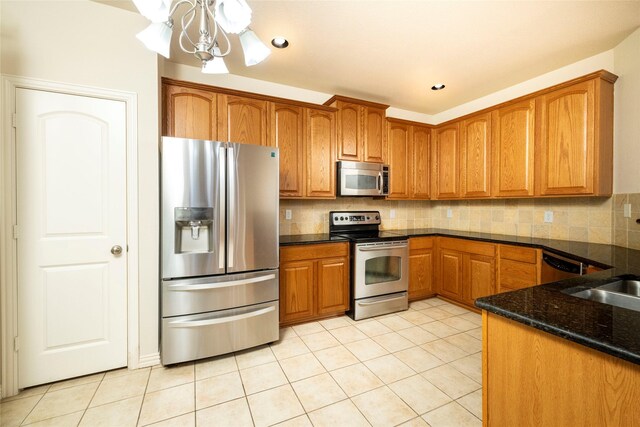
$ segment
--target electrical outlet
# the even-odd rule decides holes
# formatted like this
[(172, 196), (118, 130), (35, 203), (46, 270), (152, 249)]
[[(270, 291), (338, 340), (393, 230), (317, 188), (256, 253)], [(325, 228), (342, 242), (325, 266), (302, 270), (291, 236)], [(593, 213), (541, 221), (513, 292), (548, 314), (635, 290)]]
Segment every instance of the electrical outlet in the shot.
[(553, 211), (545, 211), (544, 214), (544, 222), (547, 223), (552, 223), (553, 221)]
[(631, 204), (624, 204), (623, 209), (624, 207), (624, 217), (626, 218), (630, 218), (631, 216)]
[(292, 218), (292, 211), (290, 209), (286, 209), (285, 212), (285, 219), (287, 220), (291, 220)]
[(447, 218), (452, 218), (453, 216), (452, 209), (448, 208), (447, 211)]
[(396, 210), (394, 209), (390, 209), (390, 219), (395, 219), (396, 217)]

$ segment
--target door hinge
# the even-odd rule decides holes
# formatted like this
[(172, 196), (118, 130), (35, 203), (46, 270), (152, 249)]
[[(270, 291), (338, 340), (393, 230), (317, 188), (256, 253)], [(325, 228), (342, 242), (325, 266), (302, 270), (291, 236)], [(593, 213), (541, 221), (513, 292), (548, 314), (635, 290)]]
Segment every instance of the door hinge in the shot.
[(19, 337), (17, 336), (15, 337), (14, 338), (14, 351), (19, 351)]
[(12, 116), (12, 127), (16, 128), (17, 126), (17, 113), (13, 113)]
[(12, 229), (13, 233), (13, 239), (18, 239), (19, 233), (18, 225), (13, 225)]

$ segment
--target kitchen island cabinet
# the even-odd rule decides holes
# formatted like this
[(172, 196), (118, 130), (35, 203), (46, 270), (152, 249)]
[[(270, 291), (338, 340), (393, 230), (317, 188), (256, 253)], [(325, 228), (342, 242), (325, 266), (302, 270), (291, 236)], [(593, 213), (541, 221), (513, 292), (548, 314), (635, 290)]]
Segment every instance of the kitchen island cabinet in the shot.
[(483, 310), (483, 394), (483, 426), (640, 426), (640, 365), (632, 363)]
[(335, 315), (344, 314), (349, 308), (350, 289), (349, 284), (349, 242), (335, 243), (307, 244), (280, 247), (280, 326), (305, 322)]

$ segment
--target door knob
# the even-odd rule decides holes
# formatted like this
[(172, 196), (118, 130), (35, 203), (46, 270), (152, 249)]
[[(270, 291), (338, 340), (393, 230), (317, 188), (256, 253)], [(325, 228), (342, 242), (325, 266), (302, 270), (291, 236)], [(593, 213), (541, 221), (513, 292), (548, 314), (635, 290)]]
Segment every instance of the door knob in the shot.
[(111, 253), (116, 256), (118, 256), (122, 254), (122, 247), (118, 245), (114, 245), (111, 249)]

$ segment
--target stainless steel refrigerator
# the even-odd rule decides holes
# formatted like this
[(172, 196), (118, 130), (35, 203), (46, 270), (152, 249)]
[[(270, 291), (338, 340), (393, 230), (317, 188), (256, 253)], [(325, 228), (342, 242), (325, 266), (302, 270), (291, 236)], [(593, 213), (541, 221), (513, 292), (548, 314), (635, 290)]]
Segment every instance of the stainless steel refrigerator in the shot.
[(165, 365), (227, 353), (278, 340), (279, 336), (278, 318), (279, 310), (278, 272), (279, 236), (279, 158), (277, 149), (252, 145), (162, 137), (161, 149), (161, 361)]

